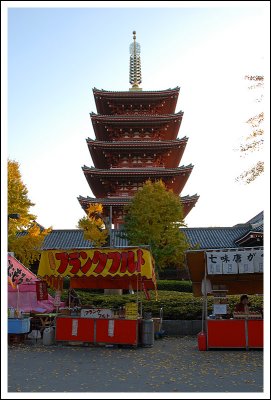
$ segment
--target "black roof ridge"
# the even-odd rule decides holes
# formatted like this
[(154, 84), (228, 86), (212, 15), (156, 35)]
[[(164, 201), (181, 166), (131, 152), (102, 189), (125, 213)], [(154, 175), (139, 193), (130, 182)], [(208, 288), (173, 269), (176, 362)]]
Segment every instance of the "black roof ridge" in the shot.
[(52, 228), (52, 231), (81, 231), (83, 232), (84, 230), (80, 228), (69, 228), (65, 229), (65, 228), (58, 229)]
[(119, 144), (134, 143), (138, 144), (139, 143), (143, 145), (146, 143), (161, 144), (159, 143), (171, 142), (176, 143), (174, 142), (188, 141), (190, 137), (186, 136), (182, 136), (184, 137), (177, 137), (176, 139), (172, 139), (154, 140), (156, 141), (150, 140), (145, 140), (143, 141), (139, 139), (140, 140), (130, 140), (114, 141), (102, 140), (94, 139), (89, 137), (84, 140), (89, 141), (96, 143), (115, 144)]
[(191, 227), (181, 228), (184, 229), (198, 229), (196, 230), (202, 229), (206, 229), (204, 230), (209, 229), (245, 229), (247, 232), (248, 228), (249, 227), (242, 226), (244, 227), (228, 226), (230, 227), (219, 226), (217, 227)]
[(135, 118), (138, 119), (138, 118), (142, 119), (145, 117), (159, 118), (168, 117), (184, 116), (184, 111), (182, 110), (179, 111), (175, 113), (159, 114), (103, 114), (92, 112), (88, 113), (93, 117), (108, 117), (114, 119), (127, 118), (131, 119)]
[(145, 93), (154, 93), (165, 92), (176, 91), (180, 91), (180, 87), (178, 86), (174, 87), (176, 88), (170, 88), (158, 90), (142, 90), (138, 92), (132, 92), (129, 90), (116, 91), (112, 91), (101, 89), (99, 89), (95, 87), (92, 88), (92, 91), (95, 92), (113, 93), (125, 93), (129, 94), (133, 93), (132, 95), (133, 97), (134, 93), (138, 93), (141, 94), (142, 92)]
[(256, 223), (250, 222), (256, 219), (262, 215), (264, 218), (264, 210), (261, 211), (256, 215), (248, 221), (245, 223), (253, 225)]
[(195, 166), (191, 163), (187, 165), (182, 165), (175, 168), (152, 167), (142, 168), (108, 168), (110, 169), (102, 168), (97, 168), (93, 166), (89, 167), (85, 165), (81, 167), (83, 169), (90, 170), (94, 171), (93, 170), (99, 171), (98, 170), (102, 171), (113, 172), (119, 171), (118, 172), (122, 170), (124, 172), (130, 172), (132, 173), (136, 171), (142, 172), (147, 171), (154, 171), (152, 170), (158, 171), (177, 170), (194, 167)]

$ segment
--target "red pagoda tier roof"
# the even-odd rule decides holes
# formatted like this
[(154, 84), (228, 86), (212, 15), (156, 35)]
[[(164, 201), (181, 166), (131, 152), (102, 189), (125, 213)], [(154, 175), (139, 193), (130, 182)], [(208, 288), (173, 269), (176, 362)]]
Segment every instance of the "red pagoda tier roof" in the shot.
[(135, 134), (141, 141), (146, 135), (147, 131), (149, 135), (149, 139), (159, 140), (164, 139), (173, 140), (177, 138), (179, 129), (183, 118), (183, 110), (175, 114), (157, 115), (111, 115), (98, 115), (94, 113), (90, 113), (91, 118), (96, 138), (102, 141), (113, 141), (124, 140), (128, 132), (128, 136), (126, 140), (132, 140)]
[[(109, 207), (112, 206), (115, 208), (123, 209), (127, 204), (129, 204), (133, 197), (121, 197), (99, 198), (95, 198), (87, 196), (88, 197), (78, 196), (78, 200), (81, 206), (85, 212), (89, 205), (89, 204), (93, 204), (98, 203), (103, 205), (105, 215), (109, 214)], [(183, 206), (184, 219), (195, 205), (199, 198), (198, 194), (195, 194), (191, 196), (186, 196), (180, 197)]]
[(158, 141), (141, 141), (137, 140), (131, 141), (127, 141), (107, 142), (94, 140), (90, 138), (86, 139), (91, 156), (95, 167), (100, 168), (111, 168), (112, 164), (115, 160), (118, 161), (118, 157), (131, 155), (136, 157), (140, 156), (144, 160), (144, 156), (153, 155), (153, 159), (161, 158), (160, 162), (164, 164), (165, 167), (170, 168), (174, 168), (178, 166), (180, 162), (188, 140), (189, 138), (185, 137), (181, 139)]
[(141, 110), (151, 109), (155, 109), (155, 112), (161, 114), (167, 114), (174, 113), (176, 106), (180, 89), (178, 86), (177, 88), (157, 91), (116, 91), (118, 92), (101, 90), (94, 88), (93, 92), (96, 104), (97, 110), (99, 114), (114, 114), (116, 107), (122, 109), (125, 114), (127, 107), (132, 105), (131, 110), (133, 112), (141, 112)]
[(91, 167), (84, 166), (82, 169), (90, 187), (95, 197), (119, 196), (121, 195), (118, 191), (122, 188), (130, 187), (131, 189), (135, 189), (143, 185), (144, 182), (149, 179), (153, 181), (160, 179), (165, 183), (167, 189), (172, 189), (175, 194), (180, 194), (193, 168), (193, 164), (176, 168), (122, 168), (102, 169), (98, 169)]

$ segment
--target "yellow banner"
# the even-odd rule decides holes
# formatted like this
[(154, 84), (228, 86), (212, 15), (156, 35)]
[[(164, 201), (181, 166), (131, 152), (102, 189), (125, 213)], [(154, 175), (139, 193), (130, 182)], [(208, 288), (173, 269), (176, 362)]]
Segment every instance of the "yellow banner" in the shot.
[(42, 252), (38, 272), (38, 276), (42, 277), (59, 276), (63, 277), (67, 276), (71, 277), (76, 276), (80, 277), (85, 276), (99, 276), (106, 277), (121, 276), (119, 277), (136, 275), (150, 279), (155, 280), (154, 261), (150, 251), (146, 249), (138, 248), (106, 249), (98, 248), (91, 249), (53, 250), (47, 250)]

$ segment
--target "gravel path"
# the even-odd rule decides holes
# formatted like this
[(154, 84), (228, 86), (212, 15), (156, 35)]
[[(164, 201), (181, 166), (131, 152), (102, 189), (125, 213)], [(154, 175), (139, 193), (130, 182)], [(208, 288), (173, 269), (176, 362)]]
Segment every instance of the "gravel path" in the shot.
[(169, 393), (180, 392), (263, 392), (263, 350), (211, 350), (203, 352), (198, 350), (196, 336), (185, 336), (183, 337), (167, 337), (155, 341), (153, 347), (123, 348), (110, 348), (94, 346), (72, 346), (59, 344), (51, 346), (44, 346), (31, 340), (23, 344), (9, 345), (8, 352), (8, 392), (90, 392), (128, 392), (165, 392)]

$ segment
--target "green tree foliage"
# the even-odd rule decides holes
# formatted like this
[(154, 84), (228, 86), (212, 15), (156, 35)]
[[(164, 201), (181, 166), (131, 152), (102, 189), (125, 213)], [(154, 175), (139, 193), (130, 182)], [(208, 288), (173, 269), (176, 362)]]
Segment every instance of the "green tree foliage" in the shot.
[(96, 203), (94, 204), (90, 204), (87, 210), (87, 216), (82, 218), (78, 222), (78, 228), (83, 229), (84, 233), (84, 238), (89, 241), (95, 246), (100, 247), (106, 244), (108, 239), (109, 232), (105, 225), (105, 222), (102, 215), (103, 211), (103, 208), (101, 204)]
[[(241, 156), (248, 156), (252, 152), (258, 151), (262, 150), (264, 141), (263, 139), (264, 131), (262, 126), (264, 119), (264, 113), (260, 111), (260, 113), (252, 117), (247, 121), (252, 131), (245, 139), (245, 143), (241, 144), (240, 148)], [(264, 162), (261, 160), (256, 161), (249, 169), (245, 171), (236, 178), (237, 181), (242, 181), (248, 184), (255, 180), (259, 176), (264, 172)], [(244, 78), (254, 82), (253, 85), (249, 86), (249, 89), (263, 89), (264, 81), (264, 77), (259, 75), (253, 76), (249, 75)], [(262, 93), (261, 96), (255, 100), (257, 102), (261, 102), (263, 97)]]
[[(18, 162), (12, 160), (8, 160), (8, 251), (14, 252), (16, 258), (20, 260), (24, 265), (28, 267), (35, 261), (39, 259), (40, 253), (40, 248), (45, 236), (50, 232), (51, 228), (45, 229), (36, 223), (36, 216), (30, 213), (29, 208), (35, 205), (33, 204), (28, 197), (28, 190), (25, 184), (23, 183)], [(12, 214), (19, 214), (19, 218), (11, 218)]]
[(172, 192), (167, 190), (163, 182), (160, 180), (153, 183), (149, 180), (142, 186), (144, 187), (136, 193), (131, 202), (126, 208), (126, 213), (124, 227), (124, 231), (127, 236), (130, 245), (149, 245), (155, 260), (157, 273), (167, 267), (167, 265), (174, 265), (182, 268), (184, 259), (184, 252), (188, 247), (185, 235), (180, 231), (180, 227), (185, 225), (183, 221), (183, 211), (181, 202), (179, 197)]

